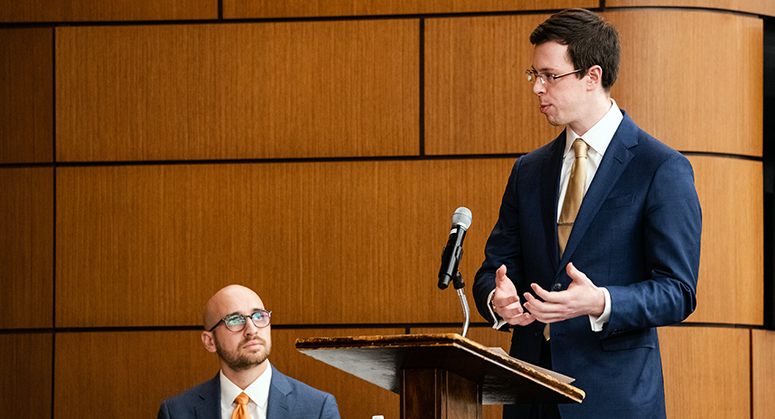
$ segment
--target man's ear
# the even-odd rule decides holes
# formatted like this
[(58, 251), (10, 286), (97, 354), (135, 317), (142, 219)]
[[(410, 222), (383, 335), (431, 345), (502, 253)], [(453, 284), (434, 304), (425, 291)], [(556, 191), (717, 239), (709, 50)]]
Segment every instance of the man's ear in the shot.
[(201, 335), (202, 342), (205, 347), (209, 352), (214, 353), (216, 352), (216, 347), (214, 339), (214, 334), (213, 332), (203, 331)]
[(603, 69), (598, 65), (594, 65), (587, 71), (588, 81), (588, 89), (593, 90), (598, 87), (602, 83), (602, 79)]

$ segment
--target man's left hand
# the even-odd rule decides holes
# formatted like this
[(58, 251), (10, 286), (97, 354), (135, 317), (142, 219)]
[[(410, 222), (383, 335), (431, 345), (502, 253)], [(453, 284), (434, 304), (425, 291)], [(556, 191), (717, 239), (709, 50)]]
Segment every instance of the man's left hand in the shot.
[(605, 306), (605, 296), (603, 290), (595, 285), (584, 273), (575, 268), (572, 263), (568, 263), (565, 270), (572, 281), (567, 290), (556, 292), (548, 292), (535, 283), (531, 284), (533, 292), (544, 301), (539, 300), (529, 293), (525, 293), (526, 301), (524, 305), (527, 310), (534, 315), (538, 321), (548, 324), (573, 318), (584, 315), (588, 315), (596, 318), (603, 314)]

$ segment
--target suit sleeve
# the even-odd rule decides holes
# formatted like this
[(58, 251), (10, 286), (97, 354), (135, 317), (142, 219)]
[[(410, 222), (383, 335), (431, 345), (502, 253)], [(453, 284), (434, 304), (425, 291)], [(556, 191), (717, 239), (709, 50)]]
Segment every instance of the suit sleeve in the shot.
[(321, 419), (340, 419), (340, 415), (337, 403), (333, 395), (327, 394), (324, 399), (321, 414)]
[(700, 204), (695, 188), (692, 167), (685, 157), (677, 153), (657, 168), (650, 183), (644, 208), (643, 243), (644, 260), (647, 278), (627, 285), (607, 287), (611, 296), (612, 310), (610, 319), (603, 332), (603, 338), (635, 330), (678, 323), (690, 315), (696, 307), (696, 291), (699, 267), (702, 221)]
[[(485, 259), (476, 275), (472, 289), (477, 308), (481, 316), (493, 325), (497, 319), (493, 319), (488, 304), (489, 295), (495, 288), (495, 272), (502, 264), (506, 265), (509, 278), (519, 277), (521, 270), (517, 262), (521, 253), (520, 231), (518, 221), (519, 215), (516, 192), (516, 184), (521, 158), (513, 166), (502, 200), (499, 212), (499, 218), (488, 239), (485, 248)], [(504, 325), (500, 330), (508, 330), (508, 325)]]
[(157, 415), (157, 419), (170, 419), (170, 417), (166, 401), (164, 401), (161, 405), (159, 411)]

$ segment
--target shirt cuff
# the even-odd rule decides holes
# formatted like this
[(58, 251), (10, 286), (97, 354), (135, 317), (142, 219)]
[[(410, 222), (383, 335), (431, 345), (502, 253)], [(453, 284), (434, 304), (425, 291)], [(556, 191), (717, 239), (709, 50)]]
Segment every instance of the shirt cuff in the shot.
[(605, 305), (604, 310), (600, 317), (596, 318), (592, 316), (589, 317), (591, 328), (593, 332), (600, 332), (603, 330), (603, 326), (609, 321), (611, 312), (611, 299), (609, 291), (604, 287), (600, 288), (603, 290), (605, 298)]
[(497, 330), (508, 324), (508, 323), (498, 316), (493, 310), (493, 306), (492, 302), (495, 290), (492, 290), (488, 296), (487, 302), (487, 306), (491, 316), (493, 320), (493, 328)]

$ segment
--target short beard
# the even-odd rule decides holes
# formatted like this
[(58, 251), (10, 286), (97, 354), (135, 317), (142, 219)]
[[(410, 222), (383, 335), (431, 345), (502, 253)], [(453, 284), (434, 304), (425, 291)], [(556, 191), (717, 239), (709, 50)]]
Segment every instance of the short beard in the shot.
[(240, 343), (240, 347), (248, 342), (252, 340), (258, 340), (262, 345), (265, 350), (260, 351), (254, 354), (249, 354), (241, 353), (238, 349), (232, 352), (227, 351), (220, 346), (218, 339), (214, 339), (217, 354), (232, 370), (239, 372), (248, 370), (263, 363), (268, 357), (271, 349), (263, 339), (257, 337), (254, 339), (245, 339)]

